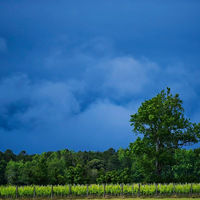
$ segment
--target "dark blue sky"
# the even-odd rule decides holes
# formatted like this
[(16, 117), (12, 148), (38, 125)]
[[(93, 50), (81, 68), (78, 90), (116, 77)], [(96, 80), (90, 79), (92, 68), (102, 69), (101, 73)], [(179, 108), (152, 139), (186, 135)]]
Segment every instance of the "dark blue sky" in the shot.
[(194, 122), (200, 122), (200, 0), (171, 0), (165, 1), (159, 0), (99, 0), (95, 1), (91, 0), (39, 1), (20, 1), (0, 0), (0, 146), (0, 150), (12, 149), (16, 153), (25, 150), (29, 153), (38, 153), (68, 148), (76, 151), (81, 150), (104, 150), (110, 148), (128, 147), (129, 143), (134, 141), (136, 137), (131, 131), (129, 120), (130, 114), (134, 114), (142, 102), (154, 96), (167, 86), (171, 88), (173, 94), (178, 93), (184, 102), (185, 114)]

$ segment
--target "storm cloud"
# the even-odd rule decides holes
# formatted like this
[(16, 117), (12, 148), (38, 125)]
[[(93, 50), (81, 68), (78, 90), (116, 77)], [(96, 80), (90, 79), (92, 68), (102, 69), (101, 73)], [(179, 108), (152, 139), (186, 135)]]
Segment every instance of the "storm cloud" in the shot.
[(57, 150), (66, 148), (74, 150), (104, 150), (111, 147), (117, 148), (126, 147), (137, 138), (132, 132), (129, 121), (131, 114), (135, 113), (143, 101), (153, 97), (163, 89), (170, 87), (173, 94), (179, 93), (184, 102), (184, 106), (187, 117), (196, 122), (200, 122), (200, 117), (198, 109), (200, 105), (200, 92), (199, 88), (200, 80), (199, 56), (200, 34), (199, 22), (200, 16), (200, 5), (198, 1), (175, 1), (167, 3), (159, 3), (143, 1), (129, 1), (125, 3), (121, 1), (84, 2), (80, 1), (72, 2), (61, 1), (57, 3), (50, 1), (43, 1), (39, 2), (31, 1), (7, 2), (3, 0), (0, 4), (0, 122), (1, 151), (11, 148), (16, 152), (26, 150), (31, 153), (40, 153), (44, 151)]

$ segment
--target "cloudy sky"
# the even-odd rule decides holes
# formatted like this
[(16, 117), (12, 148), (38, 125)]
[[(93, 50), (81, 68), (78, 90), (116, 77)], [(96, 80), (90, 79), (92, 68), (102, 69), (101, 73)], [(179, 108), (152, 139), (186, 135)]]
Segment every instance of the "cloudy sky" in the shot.
[(163, 89), (170, 87), (173, 94), (179, 93), (184, 103), (185, 115), (190, 118), (192, 122), (200, 122), (200, 0), (150, 0), (84, 0), (42, 1), (26, 0), (22, 1), (0, 0), (0, 152), (11, 148), (16, 154), (25, 149), (28, 153), (37, 153), (62, 149), (103, 151), (111, 147), (118, 149), (120, 147), (126, 148), (136, 138), (129, 123), (130, 115), (135, 113), (142, 102), (153, 97)]

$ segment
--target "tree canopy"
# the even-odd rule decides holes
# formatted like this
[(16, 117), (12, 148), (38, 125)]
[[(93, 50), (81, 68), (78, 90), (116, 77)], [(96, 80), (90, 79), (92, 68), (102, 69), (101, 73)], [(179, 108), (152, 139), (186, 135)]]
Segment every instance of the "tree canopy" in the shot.
[(161, 174), (164, 167), (175, 164), (173, 162), (174, 154), (174, 150), (180, 148), (184, 145), (190, 145), (199, 142), (200, 124), (190, 122), (190, 119), (185, 118), (184, 114), (184, 110), (182, 106), (183, 103), (178, 94), (172, 95), (169, 87), (166, 93), (164, 89), (155, 97), (142, 103), (138, 110), (138, 112), (131, 116), (130, 123), (131, 121), (131, 126), (134, 126), (133, 131), (137, 134), (142, 134), (144, 138), (138, 138), (131, 146), (132, 149), (141, 161), (141, 166), (145, 166), (147, 172), (155, 166), (155, 172), (154, 176), (158, 176), (155, 178), (160, 181)]

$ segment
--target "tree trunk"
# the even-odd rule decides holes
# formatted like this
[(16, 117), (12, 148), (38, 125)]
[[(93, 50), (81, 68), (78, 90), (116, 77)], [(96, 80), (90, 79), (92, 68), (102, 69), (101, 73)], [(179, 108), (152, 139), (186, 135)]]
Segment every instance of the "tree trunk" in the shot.
[(159, 160), (158, 160), (159, 146), (160, 143), (159, 138), (157, 138), (156, 143), (156, 155), (157, 153), (156, 158), (156, 173), (158, 178), (162, 177), (161, 176), (161, 172)]

